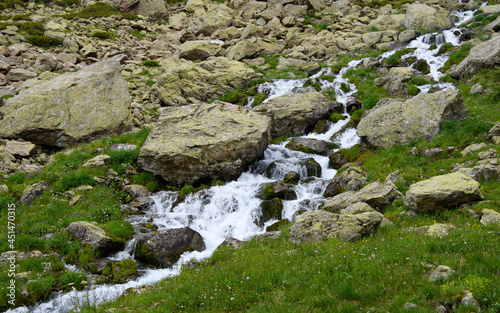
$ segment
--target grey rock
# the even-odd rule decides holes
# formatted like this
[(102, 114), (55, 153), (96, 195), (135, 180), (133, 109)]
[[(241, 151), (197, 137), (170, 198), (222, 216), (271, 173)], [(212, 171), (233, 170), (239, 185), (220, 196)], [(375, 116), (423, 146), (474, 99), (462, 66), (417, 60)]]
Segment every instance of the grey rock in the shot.
[(458, 79), (466, 75), (472, 75), (478, 72), (479, 70), (487, 68), (497, 68), (500, 61), (500, 36), (496, 36), (491, 39), (473, 47), (470, 51), (469, 55), (453, 70), (449, 73), (452, 78)]
[(13, 156), (28, 157), (32, 155), (35, 149), (35, 145), (29, 142), (19, 141), (7, 141), (5, 148), (5, 151), (13, 155)]
[(447, 266), (443, 265), (439, 265), (429, 278), (430, 281), (434, 281), (438, 279), (446, 279), (450, 277), (452, 275), (456, 273), (453, 269)]
[(6, 78), (8, 80), (16, 82), (19, 81), (24, 81), (39, 76), (34, 71), (27, 69), (17, 68), (13, 68), (7, 73)]
[(292, 150), (302, 151), (302, 152), (315, 154), (322, 155), (327, 155), (328, 149), (326, 143), (320, 140), (305, 138), (294, 138), (285, 146)]
[(111, 157), (108, 155), (99, 155), (95, 157), (86, 161), (83, 165), (84, 168), (93, 168), (110, 166), (112, 162)]
[(40, 182), (26, 187), (22, 193), (20, 200), (21, 203), (30, 204), (35, 200), (35, 198), (39, 197), (46, 191), (50, 189), (50, 185), (46, 182), (42, 181)]
[(482, 212), (482, 216), (480, 222), (482, 224), (486, 226), (487, 225), (494, 224), (492, 225), (499, 224), (500, 226), (500, 213), (493, 210), (487, 209), (483, 209)]
[(112, 253), (121, 250), (124, 246), (124, 242), (115, 240), (106, 235), (105, 231), (99, 227), (93, 224), (87, 222), (81, 221), (70, 223), (67, 229), (68, 233), (75, 238), (81, 240), (82, 244), (89, 244), (94, 250), (98, 250), (101, 256), (107, 256)]
[(205, 250), (205, 244), (201, 235), (188, 227), (183, 228), (165, 230), (155, 233), (141, 235), (137, 237), (137, 247), (135, 251), (135, 256), (138, 260), (162, 267), (170, 267), (177, 261), (184, 252), (191, 251), (201, 251)]

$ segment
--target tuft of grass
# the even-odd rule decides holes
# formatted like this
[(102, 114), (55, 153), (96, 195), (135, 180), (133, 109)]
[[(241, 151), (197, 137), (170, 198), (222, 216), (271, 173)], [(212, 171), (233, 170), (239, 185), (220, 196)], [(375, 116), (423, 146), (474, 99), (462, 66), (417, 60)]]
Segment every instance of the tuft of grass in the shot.
[(84, 273), (71, 272), (67, 272), (60, 276), (60, 289), (67, 292), (73, 290), (73, 288), (77, 290), (82, 290), (87, 284), (87, 275)]
[(115, 38), (117, 36), (114, 34), (109, 32), (103, 31), (97, 31), (92, 34), (92, 37), (97, 38), (103, 40), (111, 40)]
[(90, 6), (89, 6), (78, 12), (73, 12), (69, 14), (62, 15), (63, 18), (69, 19), (73, 19), (77, 18), (84, 19), (99, 18), (108, 17), (112, 15), (122, 15), (125, 19), (134, 20), (140, 19), (139, 17), (133, 14), (129, 13), (122, 13), (117, 9), (106, 3), (102, 2), (98, 2)]
[(449, 58), (444, 65), (444, 66), (439, 69), (438, 70), (444, 73), (445, 73), (454, 65), (458, 64), (465, 59), (468, 55), (472, 46), (472, 45), (467, 43), (459, 47), (454, 49), (450, 54)]
[(127, 221), (117, 220), (113, 220), (108, 222), (104, 225), (104, 228), (107, 232), (109, 236), (119, 238), (124, 240), (125, 241), (129, 239), (134, 233), (134, 228), (131, 224), (131, 223)]
[(32, 44), (33, 45), (45, 48), (48, 48), (62, 45), (62, 39), (43, 35), (33, 35), (31, 36), (27, 36), (26, 39), (27, 42)]
[(94, 179), (86, 172), (71, 172), (64, 176), (55, 184), (53, 188), (55, 192), (63, 192), (76, 187), (83, 185), (94, 185), (95, 183)]
[(148, 67), (159, 67), (160, 65), (158, 61), (154, 60), (146, 60), (142, 62), (142, 65)]

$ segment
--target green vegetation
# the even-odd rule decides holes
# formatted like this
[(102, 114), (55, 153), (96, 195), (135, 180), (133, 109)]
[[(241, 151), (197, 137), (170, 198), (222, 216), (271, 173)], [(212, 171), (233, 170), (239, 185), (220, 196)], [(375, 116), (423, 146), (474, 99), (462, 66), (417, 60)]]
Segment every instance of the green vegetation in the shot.
[(413, 51), (415, 49), (407, 48), (406, 49), (402, 49), (397, 51), (393, 54), (387, 58), (385, 59), (384, 63), (388, 64), (392, 66), (396, 66), (400, 64), (402, 62), (401, 57), (404, 55), (409, 53)]
[(129, 33), (131, 34), (131, 35), (135, 37), (139, 40), (143, 40), (146, 36), (140, 32), (138, 31), (133, 31)]
[(98, 2), (90, 6), (89, 6), (78, 12), (73, 12), (69, 14), (64, 15), (61, 17), (68, 19), (73, 19), (77, 18), (84, 19), (97, 18), (108, 17), (112, 15), (122, 15), (124, 19), (135, 20), (139, 19), (139, 17), (133, 14), (129, 13), (122, 13), (117, 9), (104, 2)]
[(69, 272), (67, 272), (62, 275), (61, 274), (60, 282), (60, 286), (63, 291), (71, 291), (74, 287), (77, 291), (83, 289), (87, 284), (87, 275), (83, 273)]
[(370, 0), (368, 1), (353, 1), (352, 3), (360, 6), (363, 7), (378, 8), (389, 4), (393, 6), (393, 8), (399, 9), (405, 4), (411, 3), (414, 1), (408, 0), (397, 0), (393, 1), (385, 0)]
[(146, 60), (142, 62), (142, 65), (148, 67), (159, 67), (160, 65), (158, 61), (154, 60)]
[(134, 233), (134, 228), (131, 224), (131, 223), (127, 221), (117, 220), (107, 222), (104, 226), (104, 228), (107, 232), (107, 234), (111, 237), (123, 239), (125, 241), (127, 241)]
[(420, 89), (413, 84), (410, 84), (407, 89), (407, 92), (408, 96), (414, 96), (418, 94), (419, 94), (420, 90)]
[(450, 54), (449, 58), (444, 65), (444, 66), (439, 69), (438, 70), (444, 73), (446, 73), (453, 65), (458, 64), (467, 57), (472, 47), (472, 45), (467, 43), (465, 44), (464, 44), (459, 47), (454, 48)]
[[(375, 86), (374, 79), (381, 76), (381, 75), (376, 74), (376, 69), (368, 69), (362, 68), (358, 69), (349, 69), (343, 77), (348, 78), (351, 83), (355, 84), (358, 89), (358, 98), (363, 104), (363, 109), (370, 109), (374, 107), (377, 103), (379, 101), (389, 95), (388, 91), (384, 88)], [(358, 114), (352, 114), (351, 119), (358, 117)]]
[(103, 40), (111, 40), (116, 38), (116, 35), (112, 33), (104, 31), (97, 31), (92, 34), (92, 37), (97, 38)]

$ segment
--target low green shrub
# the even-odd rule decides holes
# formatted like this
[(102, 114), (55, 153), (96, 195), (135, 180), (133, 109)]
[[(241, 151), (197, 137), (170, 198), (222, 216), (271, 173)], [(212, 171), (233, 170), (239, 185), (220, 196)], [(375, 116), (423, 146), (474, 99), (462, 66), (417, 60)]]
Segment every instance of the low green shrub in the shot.
[(142, 65), (148, 67), (159, 67), (160, 65), (158, 61), (154, 60), (146, 60), (142, 62)]
[(27, 36), (26, 39), (27, 42), (32, 44), (33, 45), (41, 47), (49, 47), (58, 46), (62, 45), (62, 39), (43, 35), (34, 35), (30, 36)]
[(420, 89), (413, 84), (410, 84), (407, 89), (406, 91), (407, 91), (408, 96), (416, 96), (418, 93), (419, 95)]
[(26, 287), (28, 294), (28, 299), (29, 303), (34, 303), (38, 301), (47, 299), (52, 292), (56, 286), (56, 282), (54, 277), (48, 276), (50, 277), (43, 277), (39, 279), (28, 282)]
[(130, 277), (134, 277), (138, 275), (137, 266), (137, 265), (133, 260), (129, 259), (125, 259), (125, 260), (115, 263), (112, 264), (112, 273), (113, 279), (112, 277), (113, 282), (118, 283), (125, 283)]
[(53, 188), (55, 192), (63, 192), (76, 187), (83, 185), (94, 185), (95, 183), (94, 179), (86, 172), (71, 172), (66, 175), (61, 177), (61, 178), (58, 182), (54, 184)]
[(129, 239), (134, 233), (134, 228), (131, 223), (127, 221), (117, 220), (113, 220), (108, 222), (104, 225), (104, 228), (107, 232), (109, 236), (119, 238), (125, 240), (125, 241)]
[(114, 34), (109, 32), (103, 31), (97, 31), (92, 34), (92, 37), (97, 38), (103, 40), (108, 40), (113, 39), (117, 36)]
[(60, 284), (59, 288), (64, 291), (70, 291), (74, 289), (77, 290), (82, 290), (87, 284), (87, 275), (84, 273), (71, 272), (67, 272), (63, 274), (62, 274), (60, 278)]
[(140, 19), (139, 17), (133, 14), (129, 13), (122, 13), (117, 9), (106, 3), (102, 2), (98, 2), (78, 12), (71, 12), (73, 13), (63, 15), (62, 17), (68, 19), (72, 19), (77, 18), (86, 19), (97, 18), (108, 17), (112, 15), (122, 15), (125, 19), (134, 20)]

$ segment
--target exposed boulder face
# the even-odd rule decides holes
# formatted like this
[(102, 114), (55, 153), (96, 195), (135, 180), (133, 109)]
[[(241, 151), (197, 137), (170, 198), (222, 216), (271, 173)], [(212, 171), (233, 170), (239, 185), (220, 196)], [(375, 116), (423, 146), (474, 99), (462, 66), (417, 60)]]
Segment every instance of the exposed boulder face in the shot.
[(376, 212), (372, 207), (365, 203), (361, 202), (357, 202), (349, 206), (345, 209), (341, 210), (340, 214), (344, 215), (345, 214), (350, 214), (352, 215), (359, 214), (367, 212)]
[(460, 120), (464, 118), (468, 115), (468, 110), (461, 98), (458, 90), (447, 89), (431, 94), (421, 94), (404, 102), (391, 99), (383, 99), (372, 109), (364, 113), (357, 130), (358, 135), (369, 144), (375, 147), (382, 148), (389, 148), (398, 144), (405, 143), (414, 138), (418, 137), (430, 140), (439, 133), (441, 125), (445, 120)]
[(498, 68), (500, 65), (500, 36), (495, 36), (489, 40), (478, 45), (473, 47), (470, 51), (469, 55), (453, 70), (450, 72), (450, 76), (456, 79), (458, 79), (466, 75), (471, 75), (476, 73), (480, 70), (486, 68)]
[(135, 251), (135, 256), (138, 260), (162, 267), (170, 267), (177, 261), (184, 252), (193, 251), (201, 251), (205, 250), (205, 244), (201, 235), (188, 227), (183, 228), (170, 229), (154, 233), (141, 235), (137, 237), (137, 247)]
[(284, 45), (270, 42), (270, 41), (255, 37), (254, 37), (250, 39), (239, 40), (233, 47), (231, 47), (228, 51), (226, 56), (231, 59), (240, 60), (246, 58), (252, 58), (260, 56), (279, 53), (284, 49)]
[(139, 185), (128, 185), (124, 187), (123, 190), (129, 194), (134, 198), (144, 197), (152, 195), (151, 194), (151, 193), (145, 186)]
[(270, 120), (243, 107), (217, 101), (211, 104), (204, 103), (180, 107), (165, 108), (156, 125), (149, 135), (140, 152), (138, 164), (142, 169), (161, 176), (168, 182), (172, 184), (191, 184), (201, 179), (209, 179), (216, 178), (225, 180), (237, 178), (247, 167), (263, 154), (269, 143)]
[(187, 41), (182, 44), (178, 49), (179, 57), (184, 59), (193, 61), (198, 60), (204, 60), (211, 56), (215, 56), (220, 52), (222, 48), (223, 42), (219, 40), (195, 40), (193, 41)]
[(325, 197), (332, 197), (346, 190), (357, 191), (364, 187), (367, 182), (367, 175), (357, 164), (349, 163), (344, 165), (335, 176), (327, 187), (324, 194)]
[(348, 214), (342, 215), (334, 214), (320, 210), (314, 210), (305, 212), (297, 217), (295, 222), (290, 228), (290, 240), (296, 244), (301, 244), (310, 241), (316, 242), (332, 238), (337, 238), (348, 241), (354, 241), (372, 233), (376, 231), (383, 219), (383, 214), (376, 212), (368, 212), (352, 215)]
[(350, 191), (339, 194), (331, 198), (326, 199), (322, 209), (329, 212), (338, 213), (350, 206), (358, 202), (363, 202), (369, 205), (374, 209), (378, 211), (381, 211), (391, 204), (395, 199), (403, 197), (402, 195), (392, 183), (383, 184), (377, 181), (366, 186), (358, 191)]
[(376, 28), (382, 31), (383, 30), (393, 30), (400, 26), (401, 23), (404, 17), (404, 15), (400, 14), (383, 14), (379, 16), (376, 19), (371, 21), (368, 25), (369, 28)]
[(207, 101), (220, 96), (229, 90), (240, 86), (244, 83), (256, 77), (256, 73), (243, 63), (222, 57), (212, 57), (205, 61), (199, 63), (187, 62), (168, 68), (161, 76), (152, 91), (164, 106), (176, 106), (189, 104), (194, 100)]
[(167, 11), (166, 6), (166, 2), (162, 0), (112, 0), (114, 6), (122, 12), (128, 12), (146, 17), (155, 17), (159, 18), (166, 15)]
[(9, 153), (14, 156), (27, 157), (33, 154), (33, 153), (35, 149), (35, 145), (29, 142), (17, 141), (7, 141), (5, 148), (5, 151)]
[(112, 161), (110, 156), (105, 154), (103, 155), (99, 155), (91, 159), (90, 159), (83, 164), (83, 167), (88, 168), (104, 167), (107, 166), (111, 165)]
[(41, 181), (41, 182), (28, 186), (22, 193), (20, 200), (20, 203), (31, 204), (34, 200), (36, 198), (40, 196), (46, 191), (50, 189), (50, 185), (46, 182), (45, 181)]
[(301, 152), (317, 154), (322, 155), (327, 155), (328, 151), (328, 148), (325, 142), (320, 140), (305, 138), (294, 138), (285, 146), (292, 150), (301, 151)]
[(482, 216), (480, 222), (481, 224), (485, 225), (496, 224), (500, 225), (500, 213), (493, 210), (487, 209), (483, 209), (482, 212)]
[(60, 148), (94, 139), (100, 135), (120, 132), (130, 125), (130, 108), (131, 100), (126, 82), (121, 74), (121, 65), (115, 61), (102, 61), (89, 66), (75, 73), (67, 73), (48, 81), (22, 91), (16, 96), (8, 100), (6, 105), (0, 108), (0, 138), (22, 138), (37, 144)]
[(490, 158), (483, 160), (479, 161), (474, 167), (470, 168), (460, 168), (457, 172), (464, 174), (480, 183), (487, 181), (491, 181), (500, 177), (500, 159), (496, 158)]
[(484, 200), (479, 188), (479, 183), (467, 176), (461, 173), (453, 173), (445, 175), (436, 176), (424, 181), (419, 182), (411, 185), (404, 199), (406, 205), (418, 213), (431, 213), (438, 209), (446, 208), (456, 206), (465, 203)]
[(414, 3), (409, 6), (405, 15), (401, 23), (408, 29), (413, 29), (422, 28), (430, 30), (442, 30), (447, 29), (452, 27), (452, 23), (449, 16), (449, 12), (444, 9), (438, 11), (434, 8), (427, 5), (423, 4)]
[(453, 269), (448, 266), (443, 265), (439, 265), (434, 272), (430, 275), (429, 280), (430, 281), (434, 281), (440, 279), (447, 279), (451, 276), (456, 273)]
[(93, 249), (99, 251), (101, 257), (107, 256), (112, 253), (120, 250), (124, 248), (124, 242), (114, 240), (106, 235), (105, 231), (99, 227), (93, 224), (87, 222), (81, 221), (70, 223), (67, 229), (68, 233), (75, 238), (81, 240), (82, 244), (90, 244)]
[(277, 137), (291, 134), (296, 135), (302, 135), (308, 129), (314, 126), (319, 120), (327, 118), (331, 112), (336, 112), (341, 113), (342, 105), (334, 101), (330, 101), (322, 94), (318, 92), (307, 92), (309, 93), (291, 94), (285, 95), (271, 99), (255, 108), (254, 111), (261, 114), (266, 115), (271, 118), (272, 124), (271, 137)]
[(231, 24), (233, 20), (234, 12), (232, 9), (222, 4), (214, 6), (210, 6), (207, 12), (203, 14), (190, 19), (188, 25), (187, 30), (193, 33), (197, 36), (201, 34), (205, 36), (211, 36), (215, 31), (228, 28)]

